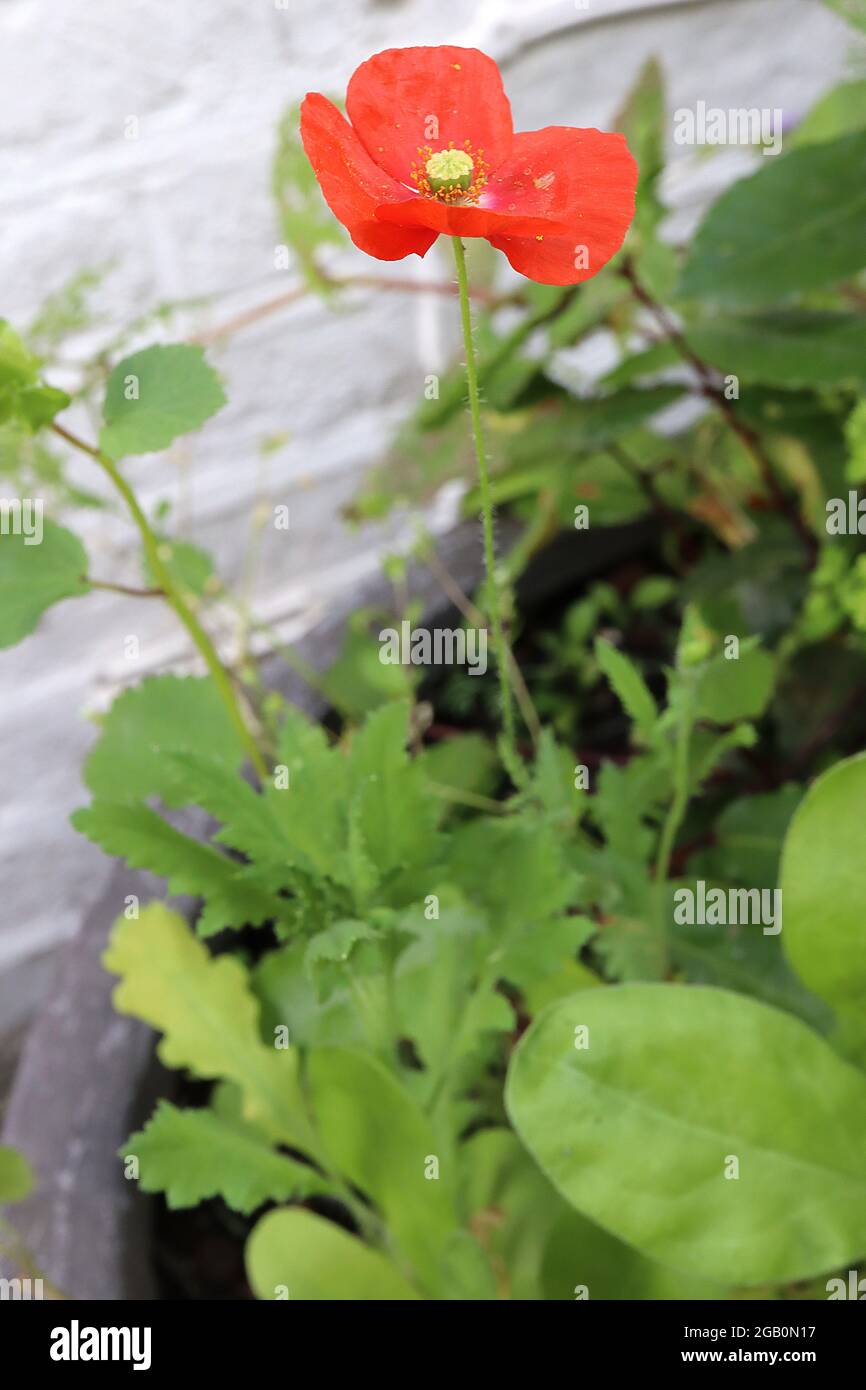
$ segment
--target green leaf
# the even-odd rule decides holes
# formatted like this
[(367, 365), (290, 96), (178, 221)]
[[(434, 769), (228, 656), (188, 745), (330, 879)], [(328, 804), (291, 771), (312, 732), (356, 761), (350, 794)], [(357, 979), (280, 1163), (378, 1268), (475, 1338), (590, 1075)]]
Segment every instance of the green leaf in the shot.
[[(399, 957), (392, 982), (393, 997), (399, 1030), (413, 1040), (426, 1069), (426, 1086), (418, 1087), (428, 1094), (434, 1092), (445, 1074), (477, 1046), (480, 1035), (488, 1031), (508, 1032), (514, 1025), (513, 1013), (505, 997), (494, 991), (495, 977), (488, 978), (485, 986), (480, 988), (480, 975), (494, 943), (484, 918), (460, 901), (440, 903), (438, 919), (426, 921), (419, 907), (406, 912), (400, 920), (400, 927), (416, 937)], [(501, 954), (497, 964), (503, 969)], [(535, 957), (540, 952), (535, 942)]]
[[(468, 900), (483, 907), (499, 938), (507, 938), (510, 933), (533, 929), (538, 933), (546, 919), (557, 916), (569, 906), (575, 895), (575, 878), (569, 871), (559, 835), (551, 823), (540, 825), (536, 817), (514, 817), (509, 819), (480, 818), (457, 828), (451, 838), (443, 878), (460, 889)], [(479, 865), (496, 865), (496, 873), (479, 873)]]
[[(793, 547), (790, 527), (780, 530), (776, 525), (757, 536), (754, 542), (733, 553), (708, 555), (694, 567), (685, 586), (685, 596), (696, 604), (703, 619), (718, 633), (766, 632), (778, 636), (794, 622), (805, 589), (801, 549)], [(756, 415), (745, 417), (762, 432), (778, 430), (796, 433), (797, 425), (778, 409), (779, 398), (788, 403), (798, 403), (798, 396), (756, 388), (746, 393)]]
[(570, 1210), (551, 1186), (511, 1129), (500, 1127), (477, 1130), (459, 1147), (463, 1223), (479, 1233), (498, 1270), (507, 1280), (507, 1296), (514, 1300), (536, 1300), (541, 1298), (540, 1275), (542, 1253), (552, 1222)]
[(27, 349), (19, 336), (6, 320), (0, 319), (0, 391), (6, 392), (11, 389), (29, 385), (38, 380), (38, 359)]
[[(788, 139), (789, 148), (823, 142), (866, 127), (866, 81), (858, 80), (839, 84), (817, 101)], [(859, 1), (866, 15), (866, 3)]]
[(71, 397), (63, 390), (44, 384), (40, 384), (20, 390), (18, 394), (16, 413), (34, 432), (48, 424), (63, 410), (71, 404)]
[(866, 753), (838, 763), (815, 782), (795, 813), (784, 843), (781, 876), (784, 923), (781, 938), (789, 960), (807, 985), (836, 1011), (843, 1040), (866, 1066), (866, 931), (863, 924), (866, 893)]
[(611, 761), (604, 762), (597, 780), (596, 794), (590, 804), (591, 817), (603, 832), (608, 845), (612, 850), (639, 865), (649, 861), (655, 837), (645, 822), (658, 808), (668, 789), (653, 758), (643, 756), (632, 760), (621, 768)]
[[(331, 1168), (343, 1174), (378, 1205), (399, 1248), (429, 1290), (435, 1294), (446, 1238), (456, 1224), (453, 1175), (449, 1170), (449, 1160), (425, 1115), (389, 1071), (374, 1059), (358, 1051), (330, 1048), (313, 1050), (308, 1060), (307, 1079), (317, 1129)], [(439, 1178), (428, 1178), (425, 1174), (431, 1158), (439, 1158)]]
[(443, 1271), (441, 1277), (442, 1298), (447, 1301), (495, 1301), (498, 1295), (496, 1281), (490, 1260), (481, 1245), (468, 1230), (456, 1229), (451, 1234), (443, 1255)]
[(659, 196), (658, 185), (664, 169), (665, 147), (665, 95), (662, 69), (657, 59), (651, 56), (645, 63), (624, 104), (613, 119), (612, 128), (624, 133), (639, 170), (634, 221), (629, 239), (629, 253), (638, 258), (642, 280), (654, 294), (666, 299), (676, 277), (676, 260), (671, 247), (658, 240), (657, 230), (667, 211)]
[(198, 428), (227, 402), (218, 376), (205, 359), (203, 348), (190, 345), (156, 345), (134, 354), (117, 364), (108, 378), (103, 409), (103, 426), (100, 436), (100, 447), (113, 459), (158, 451), (165, 448), (176, 438)]
[(324, 730), (290, 707), (285, 712), (277, 753), (277, 765), (288, 768), (289, 784), (285, 789), (267, 788), (268, 800), (292, 853), (293, 860), (320, 876), (328, 876), (341, 883), (350, 882), (346, 849), (348, 836), (346, 811), (347, 793), (347, 760), (340, 750), (330, 748)]
[[(748, 924), (722, 927), (711, 924), (679, 924), (675, 922), (671, 932), (670, 951), (674, 964), (691, 984), (717, 986), (754, 997), (773, 1007), (791, 1013), (822, 1033), (830, 1033), (832, 1014), (826, 1005), (805, 987), (786, 960), (779, 938), (764, 935), (760, 926)], [(686, 886), (694, 889), (694, 879), (688, 885), (672, 880), (669, 885), (671, 896), (676, 888)], [(671, 897), (669, 920), (673, 918), (673, 901)], [(750, 887), (756, 886), (756, 880), (746, 880)]]
[(370, 715), (363, 727), (353, 736), (349, 758), (349, 792), (361, 829), (364, 851), (382, 879), (401, 871), (408, 874), (430, 861), (439, 843), (435, 828), (438, 810), (427, 789), (423, 769), (409, 758), (406, 748), (409, 707), (407, 702), (399, 701), (382, 707)]
[(22, 1154), (10, 1146), (0, 1145), (0, 1205), (18, 1202), (27, 1196), (33, 1187), (33, 1174), (29, 1164)]
[[(85, 595), (90, 589), (87, 579), (88, 560), (82, 544), (73, 533), (46, 519), (42, 523), (41, 543), (34, 544), (38, 532), (30, 527), (31, 535), (0, 533), (0, 648), (12, 646), (34, 630), (41, 616), (48, 608), (66, 598)], [(26, 509), (21, 518), (27, 523)], [(31, 523), (37, 519), (31, 514)]]
[(568, 749), (557, 744), (552, 731), (544, 727), (539, 738), (530, 782), (525, 795), (528, 801), (537, 803), (545, 815), (551, 817), (554, 823), (564, 826), (572, 825), (582, 809), (583, 792), (575, 786), (574, 757)]
[(282, 1201), (330, 1192), (333, 1186), (312, 1167), (276, 1151), (264, 1136), (253, 1127), (216, 1114), (207, 1109), (180, 1109), (166, 1101), (160, 1101), (153, 1116), (141, 1131), (130, 1136), (120, 1155), (138, 1157), (141, 1189), (146, 1192), (164, 1192), (168, 1206), (173, 1209), (189, 1207), (219, 1195), (235, 1211), (249, 1214), (267, 1201)]
[(484, 1224), (485, 1245), (507, 1275), (508, 1297), (516, 1300), (539, 1299), (574, 1301), (578, 1285), (587, 1286), (590, 1299), (672, 1299), (721, 1297), (725, 1291), (657, 1264), (602, 1230), (565, 1204), (511, 1130), (493, 1128), (477, 1132), (460, 1148), (465, 1205), (473, 1230)]
[(862, 31), (866, 34), (866, 0), (823, 0), (827, 5), (849, 23)]
[(587, 1297), (591, 1300), (638, 1301), (711, 1300), (727, 1296), (727, 1291), (722, 1287), (679, 1272), (647, 1258), (574, 1210), (565, 1210), (554, 1225), (544, 1249), (542, 1272), (545, 1301), (573, 1301), (578, 1297)]
[(667, 342), (661, 342), (624, 356), (617, 366), (603, 376), (600, 381), (600, 385), (613, 388), (626, 385), (645, 377), (654, 375), (673, 367), (679, 367), (682, 359), (677, 345)]
[(756, 718), (762, 714), (771, 697), (775, 681), (775, 662), (771, 654), (754, 645), (741, 644), (738, 658), (728, 658), (723, 654), (718, 654), (706, 664), (701, 673), (695, 696), (694, 718), (718, 724), (731, 724), (739, 720)]
[(630, 433), (681, 398), (684, 393), (680, 385), (660, 385), (643, 388), (626, 386), (608, 395), (584, 399), (566, 399), (558, 411), (550, 413), (549, 421), (540, 416), (526, 438), (516, 435), (512, 448), (513, 456), (518, 460), (529, 452), (534, 457), (561, 450), (564, 457), (584, 461), (587, 449), (601, 447)]
[(655, 200), (655, 186), (664, 168), (664, 134), (665, 100), (663, 74), (658, 58), (650, 57), (644, 64), (623, 105), (613, 118), (612, 128), (625, 134), (630, 149), (637, 162), (639, 173), (636, 197), (637, 217), (642, 225), (646, 219), (654, 226), (664, 209)]
[[(412, 668), (381, 663), (379, 642), (372, 636), (371, 624), (377, 616), (372, 610), (364, 608), (351, 613), (339, 658), (322, 677), (322, 694), (341, 712), (358, 721), (389, 700), (405, 698), (412, 688)], [(381, 619), (376, 626), (378, 630), (382, 625)]]
[(167, 806), (182, 806), (189, 801), (187, 780), (194, 780), (192, 771), (166, 758), (166, 752), (195, 754), (220, 763), (229, 773), (237, 770), (245, 758), (243, 747), (211, 678), (164, 676), (152, 677), (118, 695), (103, 722), (101, 736), (85, 761), (84, 781), (94, 796), (112, 801), (130, 803), (158, 795)]
[[(822, 1031), (828, 1031), (832, 1020), (830, 1010), (806, 988), (788, 964), (782, 949), (783, 937), (765, 936), (759, 926), (674, 925), (671, 946), (673, 958), (691, 983), (717, 985), (754, 996), (775, 1007), (791, 1012)], [(789, 784), (773, 792), (743, 797), (731, 802), (716, 820), (711, 847), (689, 857), (690, 885), (670, 883), (671, 895), (678, 886), (694, 886), (694, 879), (749, 888), (774, 889), (779, 879), (779, 864), (784, 835), (803, 793), (801, 786)], [(673, 920), (673, 897), (668, 917)]]
[(222, 825), (212, 838), (243, 853), (257, 864), (285, 865), (292, 852), (275, 813), (272, 802), (257, 792), (230, 764), (196, 750), (163, 752), (161, 761), (170, 778), (176, 772), (176, 779), (169, 781), (173, 804), (195, 804), (206, 811)]
[(353, 1046), (361, 1042), (364, 1036), (362, 1022), (347, 987), (334, 991), (323, 1001), (314, 983), (309, 977), (304, 964), (307, 942), (301, 938), (266, 954), (255, 968), (252, 983), (262, 1007), (264, 1035), (271, 1034), (277, 1026), (288, 1026), (293, 1042), (304, 1047), (331, 1045)]
[(182, 918), (158, 903), (143, 909), (138, 920), (119, 918), (102, 961), (107, 970), (122, 977), (114, 993), (115, 1009), (142, 1019), (164, 1034), (157, 1051), (166, 1067), (188, 1069), (195, 1077), (234, 1081), (243, 1093), (243, 1117), (264, 1127), (274, 1138), (315, 1155), (315, 1145), (299, 1087), (297, 1056), (293, 1049), (277, 1049), (262, 1042), (258, 1028), (258, 1007), (240, 962), (224, 956), (213, 960)]
[(602, 979), (578, 961), (565, 959), (554, 973), (546, 975), (540, 982), (532, 984), (524, 989), (525, 1010), (531, 1018), (540, 1013), (543, 1008), (559, 999), (572, 995), (582, 989), (599, 987), (603, 985)]
[(70, 404), (70, 398), (66, 392), (44, 384), (40, 379), (40, 359), (30, 353), (9, 323), (0, 318), (0, 424), (13, 420), (21, 421), (31, 430), (35, 431), (52, 420), (56, 414)]
[(307, 946), (304, 959), (304, 968), (308, 976), (323, 996), (329, 995), (333, 984), (345, 983), (345, 971), (363, 943), (375, 943), (380, 938), (367, 924), (358, 921), (342, 920), (319, 932)]
[(255, 870), (238, 864), (209, 845), (201, 843), (177, 830), (156, 812), (144, 805), (128, 805), (98, 800), (72, 814), (71, 822), (75, 829), (100, 846), (110, 855), (121, 858), (132, 868), (147, 870), (167, 880), (170, 896), (192, 895), (206, 899), (207, 907), (199, 923), (200, 935), (211, 935), (227, 927), (256, 926), (281, 916), (284, 904), (278, 897), (262, 888)]
[(730, 1293), (718, 1284), (681, 1273), (646, 1257), (575, 1211), (566, 1211), (557, 1221), (545, 1246), (542, 1279), (545, 1301), (573, 1301), (579, 1297), (626, 1302), (663, 1302), (730, 1298)]
[(780, 855), (785, 833), (803, 794), (802, 788), (796, 784), (790, 783), (772, 792), (740, 797), (727, 805), (716, 820), (713, 832), (713, 844), (704, 854), (691, 856), (689, 860), (689, 871), (705, 878), (715, 878), (750, 886), (773, 888), (777, 884)]
[(727, 373), (734, 373), (744, 382), (759, 382), (791, 389), (812, 386), (848, 386), (855, 388), (866, 381), (866, 337), (862, 315), (798, 310), (781, 311), (738, 317), (715, 316), (707, 322), (688, 326), (688, 341), (698, 355)]
[[(556, 1187), (578, 1210), (649, 1257), (698, 1276), (735, 1285), (792, 1282), (851, 1264), (866, 1246), (866, 1081), (799, 1020), (741, 996), (711, 988), (642, 984), (585, 991), (550, 1007), (528, 1030), (513, 1056), (506, 1088), (507, 1109), (519, 1135)], [(588, 1028), (588, 1047), (577, 1048), (577, 1027)], [(733, 1157), (739, 1161), (739, 1178), (724, 1176)]]
[(709, 210), (693, 240), (680, 283), (680, 295), (741, 304), (763, 303), (822, 286), (855, 273), (866, 263), (866, 245), (862, 233), (866, 201), (866, 132), (857, 132), (833, 141), (804, 147), (782, 156), (764, 159), (757, 173), (732, 185)]
[[(459, 792), (489, 795), (495, 787), (499, 771), (499, 765), (495, 750), (489, 740), (480, 734), (469, 733), (446, 738), (425, 748), (419, 757), (426, 776), (432, 782)], [(443, 798), (445, 809), (449, 803)]]
[(247, 1244), (245, 1259), (250, 1283), (258, 1299), (285, 1299), (305, 1301), (400, 1301), (417, 1299), (418, 1295), (385, 1256), (367, 1246), (332, 1223), (307, 1211), (286, 1209), (270, 1212), (257, 1224)]
[(658, 711), (655, 702), (642, 676), (628, 656), (606, 640), (598, 639), (594, 648), (597, 661), (628, 714), (640, 739), (648, 741), (658, 717)]
[(866, 398), (858, 402), (846, 420), (844, 430), (848, 454), (845, 471), (846, 480), (856, 486), (866, 481)]
[[(213, 558), (205, 549), (189, 542), (159, 536), (158, 546), (160, 558), (169, 571), (175, 584), (195, 599), (199, 599), (210, 593), (220, 592), (220, 582), (215, 570)], [(155, 587), (160, 587), (159, 577), (154, 573), (149, 557), (144, 555), (142, 566), (147, 583)]]

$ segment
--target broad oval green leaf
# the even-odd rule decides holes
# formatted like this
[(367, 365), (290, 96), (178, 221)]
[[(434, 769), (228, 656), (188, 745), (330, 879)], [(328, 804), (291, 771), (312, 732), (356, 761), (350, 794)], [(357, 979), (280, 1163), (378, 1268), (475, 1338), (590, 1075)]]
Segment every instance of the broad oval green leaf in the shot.
[(247, 1243), (245, 1260), (250, 1283), (258, 1299), (317, 1301), (405, 1301), (418, 1299), (418, 1295), (385, 1256), (369, 1247), (334, 1224), (303, 1209), (283, 1209), (270, 1212), (257, 1224)]
[(617, 1239), (573, 1209), (566, 1208), (553, 1226), (544, 1248), (541, 1272), (543, 1295), (546, 1301), (573, 1301), (577, 1299), (620, 1301), (665, 1301), (721, 1299), (728, 1296), (727, 1289), (673, 1269), (647, 1258), (634, 1248)]
[(826, 143), (809, 145), (780, 156), (762, 158), (760, 168), (752, 177), (737, 182), (711, 206), (693, 241), (679, 286), (681, 295), (742, 304), (765, 303), (836, 281), (858, 271), (866, 262), (866, 239), (862, 236), (866, 208), (866, 132), (859, 131)]
[(158, 451), (168, 446), (174, 439), (199, 427), (225, 404), (226, 399), (219, 377), (205, 359), (203, 348), (191, 345), (155, 345), (134, 354), (118, 363), (109, 376), (103, 408), (104, 423), (100, 437), (101, 448), (114, 459)]
[[(77, 536), (68, 530), (46, 519), (32, 510), (20, 512), (20, 521), (6, 522), (0, 535), (0, 648), (12, 646), (31, 633), (46, 610), (63, 599), (87, 594), (91, 588), (86, 578), (88, 563), (85, 551)], [(7, 534), (13, 525), (23, 529)]]
[(720, 653), (707, 662), (701, 673), (696, 693), (694, 712), (696, 718), (718, 724), (732, 724), (740, 720), (756, 718), (762, 714), (771, 697), (775, 680), (775, 662), (773, 656), (759, 647), (744, 647), (738, 658), (728, 658)]
[[(797, 147), (808, 144), (820, 143), (866, 127), (866, 80), (861, 79), (839, 84), (820, 98), (797, 126), (789, 143)], [(862, 0), (858, 0), (865, 16), (866, 6)]]
[(814, 783), (794, 815), (783, 846), (781, 879), (784, 925), (781, 937), (787, 956), (805, 983), (835, 1009), (841, 1027), (843, 1045), (866, 1064), (866, 833), (866, 753), (838, 763)]
[[(715, 988), (636, 983), (582, 992), (552, 1006), (530, 1027), (512, 1058), (506, 1089), (507, 1110), (521, 1138), (559, 1191), (574, 1207), (645, 1254), (688, 1273), (735, 1286), (787, 1283), (847, 1265), (866, 1249), (866, 1080), (799, 1020), (753, 1000)], [(579, 1026), (588, 1028), (588, 1048), (577, 1048)], [(736, 1158), (740, 1176), (727, 1177)]]

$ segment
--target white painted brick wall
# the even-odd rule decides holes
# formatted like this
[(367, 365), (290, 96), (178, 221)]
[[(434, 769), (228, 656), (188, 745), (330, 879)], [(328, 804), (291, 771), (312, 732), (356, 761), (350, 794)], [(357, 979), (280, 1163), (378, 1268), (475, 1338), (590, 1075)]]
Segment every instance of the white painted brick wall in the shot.
[[(656, 52), (665, 64), (672, 107), (695, 104), (778, 106), (797, 114), (843, 72), (856, 37), (817, 0), (525, 0), (289, 0), (285, 10), (263, 0), (0, 0), (0, 229), (3, 275), (0, 314), (25, 325), (45, 295), (82, 267), (112, 261), (115, 267), (97, 298), (105, 338), (162, 300), (214, 295), (213, 303), (181, 323), (181, 330), (201, 329), (289, 287), (291, 276), (272, 269), (277, 230), (269, 196), (269, 165), (278, 115), (309, 88), (340, 93), (356, 63), (380, 48), (413, 43), (468, 42), (486, 48), (502, 61), (519, 129), (554, 123), (605, 125), (646, 56)], [(309, 623), (334, 591), (373, 566), (382, 531), (348, 532), (335, 516), (436, 363), (440, 320), (453, 307), (439, 300), (359, 293), (339, 316), (310, 299), (256, 325), (212, 353), (228, 383), (231, 404), (196, 439), (128, 466), (146, 504), (170, 496), (187, 535), (214, 549), (227, 580), (241, 569), (250, 507), (262, 486), (257, 441), (285, 431), (291, 438), (267, 466), (270, 493), (293, 507), (290, 541), (271, 538), (257, 582), (259, 604), (271, 616)], [(68, 828), (67, 813), (83, 800), (78, 768), (94, 733), (82, 714), (106, 685), (130, 673), (121, 642), (130, 629), (140, 636), (145, 667), (184, 655), (174, 622), (162, 609), (102, 595), (55, 610), (24, 646), (1, 657), (0, 852), (0, 1031), (45, 977), (23, 969), (73, 928), (105, 874), (101, 856)], [(687, 228), (710, 193), (750, 159), (735, 150), (697, 164), (674, 149), (669, 188), (680, 228)], [(117, 577), (129, 562), (129, 531), (110, 516), (84, 518), (94, 575)], [(425, 277), (449, 272), (431, 256), (393, 269)], [(340, 268), (371, 269), (351, 250)], [(130, 116), (139, 120), (139, 139), (124, 138)]]

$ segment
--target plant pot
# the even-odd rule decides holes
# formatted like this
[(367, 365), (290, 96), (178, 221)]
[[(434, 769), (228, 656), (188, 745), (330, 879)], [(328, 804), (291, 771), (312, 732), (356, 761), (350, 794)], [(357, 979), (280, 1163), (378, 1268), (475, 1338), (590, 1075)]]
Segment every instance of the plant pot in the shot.
[[(154, 1056), (154, 1033), (137, 1021), (115, 1013), (110, 1002), (115, 982), (100, 964), (110, 929), (130, 893), (144, 902), (164, 897), (164, 885), (149, 875), (107, 863), (105, 876), (76, 936), (60, 950), (52, 993), (29, 1029), (8, 1105), (2, 1140), (25, 1153), (36, 1174), (35, 1191), (8, 1214), (41, 1275), (74, 1299), (123, 1300), (157, 1298), (151, 1258), (153, 1202), (125, 1177), (117, 1154), (129, 1134), (142, 1123), (170, 1082)], [(526, 606), (546, 605), (612, 564), (648, 549), (655, 535), (655, 523), (641, 522), (558, 539), (531, 564), (519, 587), (519, 597)], [(393, 595), (388, 581), (377, 575), (306, 635), (295, 648), (316, 670), (327, 670), (339, 654), (345, 622), (354, 608), (390, 606)], [(481, 551), (476, 523), (463, 523), (439, 542), (440, 559), (465, 591), (472, 591), (481, 576)], [(275, 659), (263, 666), (264, 682), (315, 718), (325, 713), (322, 700)], [(425, 602), (425, 623), (448, 620), (450, 605), (427, 570), (413, 567), (409, 576), (409, 593)], [(200, 833), (208, 828), (204, 814), (191, 809), (180, 823), (188, 833)], [(502, 547), (515, 538), (513, 526), (500, 526)], [(179, 906), (192, 919), (197, 905), (189, 900)], [(0, 1262), (0, 1273), (9, 1278), (20, 1272)]]

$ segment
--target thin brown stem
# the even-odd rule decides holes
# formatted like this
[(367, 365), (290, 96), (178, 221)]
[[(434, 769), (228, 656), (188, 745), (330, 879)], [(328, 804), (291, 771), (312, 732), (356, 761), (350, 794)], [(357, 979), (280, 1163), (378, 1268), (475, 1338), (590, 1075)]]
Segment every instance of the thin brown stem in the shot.
[(851, 304), (861, 310), (866, 309), (866, 291), (863, 287), (851, 282), (847, 282), (840, 285), (839, 289), (840, 295)]
[(290, 306), (307, 296), (312, 291), (308, 284), (301, 284), (280, 295), (235, 315), (213, 328), (204, 330), (191, 336), (187, 340), (191, 345), (206, 346), (229, 337), (261, 320)]
[[(224, 339), (296, 303), (312, 292), (312, 287), (307, 283), (294, 286), (291, 290), (239, 313), (213, 328), (203, 330), (188, 339), (191, 344), (205, 346)], [(328, 288), (341, 289), (356, 287), (379, 289), (399, 293), (431, 293), (454, 297), (459, 293), (456, 283), (449, 281), (421, 281), (408, 277), (397, 277), (369, 274), (360, 274), (344, 276), (330, 276), (319, 270), (318, 275)], [(478, 303), (491, 308), (518, 301), (514, 294), (503, 295), (478, 287), (470, 289), (470, 297)]]
[(673, 344), (683, 359), (693, 367), (699, 379), (702, 394), (716, 409), (728, 427), (739, 439), (756, 464), (762, 480), (776, 508), (787, 517), (803, 545), (809, 569), (813, 567), (817, 556), (818, 546), (816, 539), (804, 520), (795, 501), (788, 496), (780, 484), (759, 435), (741, 419), (727, 398), (720, 392), (713, 369), (693, 349), (666, 310), (647, 290), (639, 278), (631, 260), (625, 259), (621, 272), (629, 283), (637, 301), (651, 313), (669, 341)]
[[(457, 284), (449, 280), (443, 281), (420, 281), (410, 277), (396, 277), (366, 274), (360, 274), (333, 279), (331, 283), (341, 288), (356, 286), (384, 289), (396, 292), (419, 293), (434, 293), (454, 298), (459, 293)], [(491, 307), (497, 307), (505, 303), (515, 302), (515, 296), (499, 294), (481, 287), (469, 286), (469, 296), (473, 301)]]
[[(486, 617), (465, 593), (454, 576), (446, 568), (432, 544), (425, 548), (421, 558), (446, 595), (469, 623), (475, 627), (487, 627)], [(507, 650), (508, 668), (516, 700), (533, 741), (536, 745), (541, 735), (541, 724), (528, 688), (510, 646)]]
[(637, 461), (632, 458), (624, 448), (615, 441), (611, 441), (607, 446), (607, 452), (613, 456), (629, 474), (643, 493), (654, 511), (663, 519), (680, 522), (682, 514), (667, 503), (657, 489), (653, 475), (642, 468)]
[(138, 588), (120, 583), (95, 579), (86, 575), (83, 580), (92, 588), (112, 592), (131, 597), (141, 598), (166, 597), (165, 589), (159, 587), (143, 588)]

